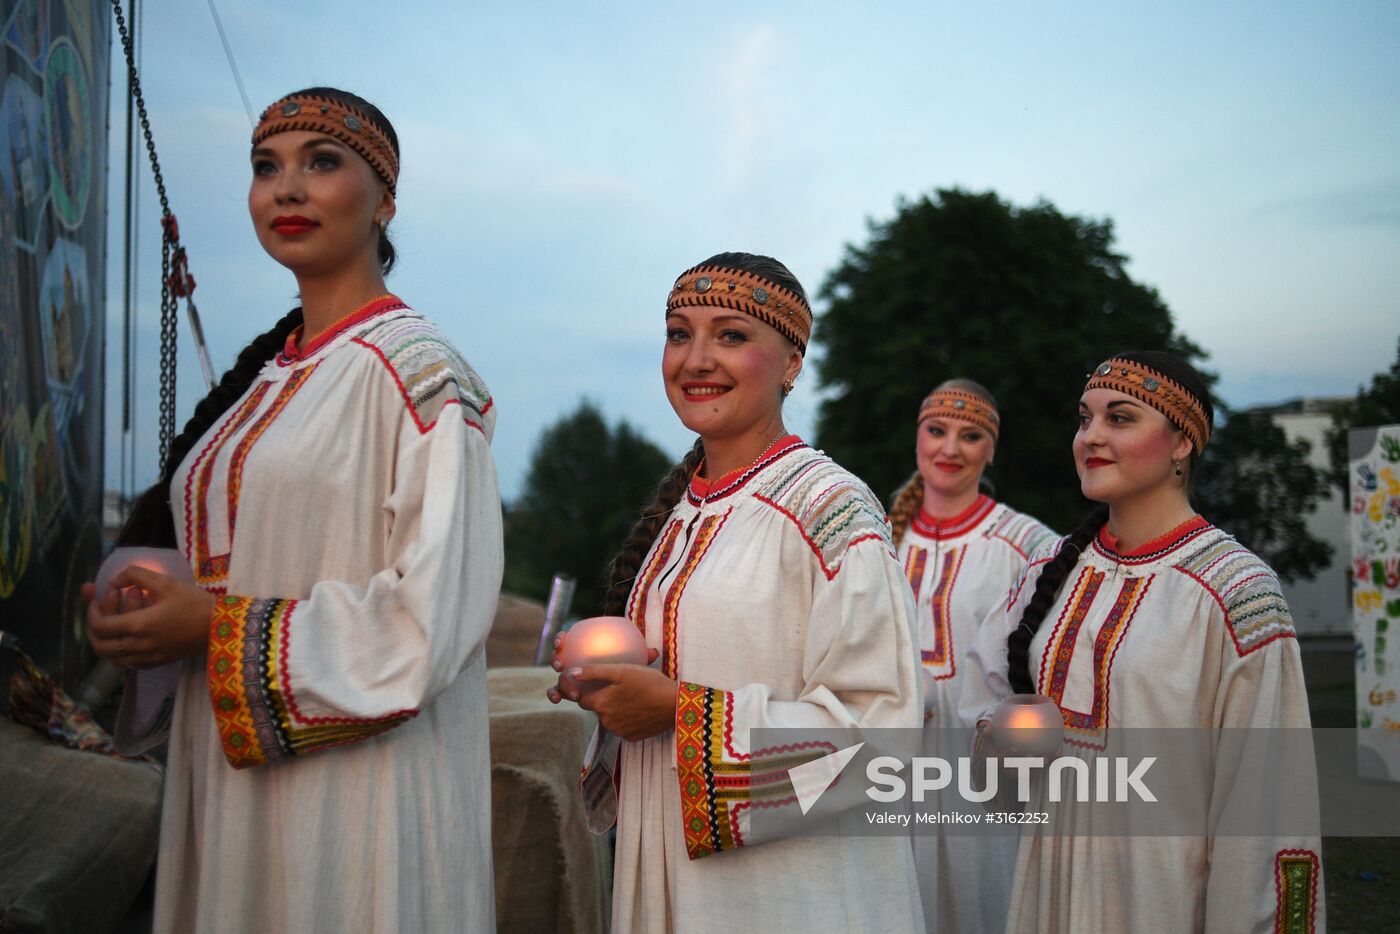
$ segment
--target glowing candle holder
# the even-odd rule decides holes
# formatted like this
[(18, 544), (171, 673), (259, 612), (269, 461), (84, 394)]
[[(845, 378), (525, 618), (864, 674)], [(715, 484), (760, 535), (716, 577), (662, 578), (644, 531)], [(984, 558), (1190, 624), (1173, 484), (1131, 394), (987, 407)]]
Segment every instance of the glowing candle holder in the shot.
[(1036, 694), (1017, 694), (1004, 701), (993, 714), (990, 722), (991, 740), (999, 752), (1006, 756), (1051, 757), (1061, 746), (1064, 730), (1063, 714), (1057, 704), (1050, 698)]
[[(634, 623), (624, 617), (600, 616), (577, 621), (564, 635), (559, 654), (565, 670), (597, 664), (625, 664), (646, 665), (648, 651), (645, 638)], [(585, 693), (600, 686), (602, 682), (578, 681), (578, 687)]]
[(920, 670), (923, 695), (923, 710), (926, 719), (936, 713), (936, 688), (937, 682), (927, 667), (920, 666)]
[[(173, 549), (142, 547), (118, 547), (113, 550), (99, 568), (95, 579), (96, 599), (101, 600), (111, 586), (111, 580), (129, 567), (138, 567), (175, 578), (183, 582), (193, 584), (194, 580), (188, 564), (180, 552)], [(139, 591), (139, 587), (124, 588), (119, 609), (125, 611), (137, 607), (128, 605), (134, 595), (127, 591)]]

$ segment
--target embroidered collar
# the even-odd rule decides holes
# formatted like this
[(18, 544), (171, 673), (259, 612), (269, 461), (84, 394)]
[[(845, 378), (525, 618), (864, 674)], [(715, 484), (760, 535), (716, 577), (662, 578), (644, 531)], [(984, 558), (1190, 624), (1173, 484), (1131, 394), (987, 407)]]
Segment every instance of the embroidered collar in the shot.
[(969, 508), (958, 515), (947, 519), (937, 519), (921, 509), (912, 521), (911, 525), (918, 534), (930, 539), (943, 540), (959, 537), (970, 532), (990, 514), (997, 504), (991, 497), (981, 493)]
[(303, 326), (299, 326), (290, 333), (283, 348), (276, 358), (278, 365), (287, 366), (309, 359), (335, 338), (353, 328), (383, 313), (405, 309), (409, 307), (395, 295), (385, 295), (368, 303), (335, 323), (332, 327), (318, 335), (303, 348), (297, 347), (303, 332)]
[(768, 466), (798, 449), (808, 447), (799, 436), (787, 435), (771, 444), (753, 463), (730, 472), (716, 480), (708, 481), (700, 477), (698, 471), (691, 480), (687, 492), (687, 499), (693, 506), (716, 501), (732, 495)]
[(1122, 564), (1140, 565), (1156, 561), (1213, 528), (1207, 520), (1197, 515), (1166, 533), (1127, 553), (1119, 553), (1117, 539), (1109, 533), (1106, 524), (1094, 539), (1093, 546), (1103, 556)]

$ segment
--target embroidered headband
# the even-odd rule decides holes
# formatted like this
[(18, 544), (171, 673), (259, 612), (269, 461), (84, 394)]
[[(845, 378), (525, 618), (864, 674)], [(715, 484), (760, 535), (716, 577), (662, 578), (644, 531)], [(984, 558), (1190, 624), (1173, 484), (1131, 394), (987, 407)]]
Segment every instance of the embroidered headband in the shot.
[(983, 397), (969, 391), (955, 388), (934, 389), (921, 403), (918, 419), (920, 422), (927, 417), (960, 419), (976, 425), (991, 434), (995, 441), (999, 433), (999, 413), (995, 406)]
[(1182, 385), (1159, 371), (1140, 363), (1122, 358), (1111, 358), (1100, 365), (1086, 383), (1085, 392), (1098, 388), (1106, 388), (1121, 392), (1143, 401), (1163, 414), (1190, 439), (1197, 455), (1202, 452), (1211, 435), (1211, 426), (1201, 401)]
[(806, 302), (796, 293), (752, 273), (714, 265), (700, 265), (685, 271), (677, 279), (667, 299), (666, 310), (668, 314), (674, 309), (689, 306), (718, 306), (741, 312), (761, 320), (794, 342), (804, 356), (812, 326), (812, 313)]
[(264, 110), (252, 138), (252, 146), (256, 147), (270, 136), (287, 131), (306, 131), (322, 133), (343, 142), (364, 158), (394, 194), (399, 170), (398, 158), (386, 133), (366, 114), (333, 98), (316, 95), (298, 94), (283, 98)]

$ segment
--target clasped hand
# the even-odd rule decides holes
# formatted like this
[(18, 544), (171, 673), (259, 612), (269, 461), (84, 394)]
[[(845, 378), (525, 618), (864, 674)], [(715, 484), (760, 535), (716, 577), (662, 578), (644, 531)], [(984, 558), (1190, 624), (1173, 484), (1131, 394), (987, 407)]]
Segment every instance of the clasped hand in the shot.
[[(678, 694), (678, 683), (654, 668), (631, 664), (594, 664), (565, 670), (558, 654), (566, 635), (555, 638), (552, 668), (561, 673), (557, 684), (546, 691), (548, 699), (557, 705), (564, 698), (575, 702), (582, 708), (595, 713), (604, 728), (626, 740), (639, 741), (673, 728)], [(658, 657), (656, 649), (648, 649), (648, 664)], [(599, 684), (586, 691), (581, 688), (582, 681)]]
[(116, 575), (106, 593), (98, 596), (92, 583), (82, 585), (81, 598), (86, 603), (89, 639), (96, 653), (120, 668), (149, 668), (207, 651), (209, 627), (216, 597), (206, 591), (168, 576), (132, 565)]

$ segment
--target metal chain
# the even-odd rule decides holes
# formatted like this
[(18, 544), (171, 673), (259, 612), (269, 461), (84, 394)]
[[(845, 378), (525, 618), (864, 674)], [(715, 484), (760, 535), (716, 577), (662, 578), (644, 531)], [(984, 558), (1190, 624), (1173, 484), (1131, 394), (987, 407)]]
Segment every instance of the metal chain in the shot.
[(163, 232), (162, 253), (161, 338), (159, 399), (159, 450), (160, 462), (164, 468), (175, 433), (176, 381), (177, 291), (172, 282), (172, 259), (178, 256), (183, 259), (183, 249), (179, 243), (178, 226), (170, 209), (136, 65), (132, 41), (119, 0), (110, 0), (127, 64), (129, 92), (135, 101), (146, 148), (151, 164), (162, 213), (161, 223)]

